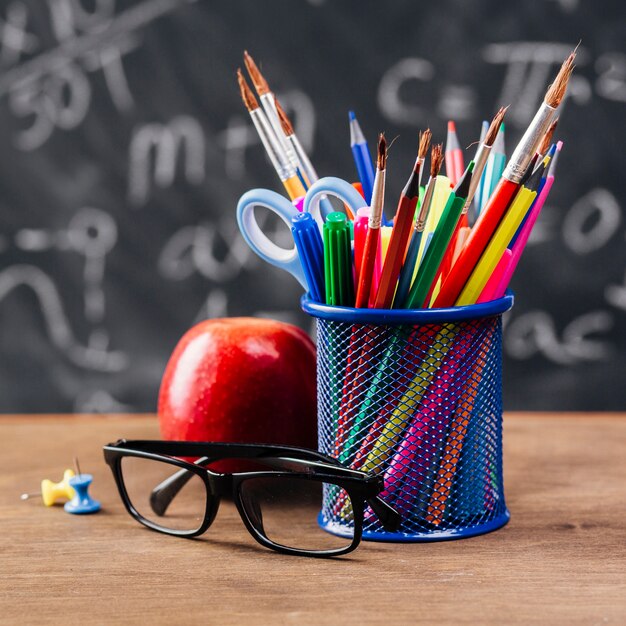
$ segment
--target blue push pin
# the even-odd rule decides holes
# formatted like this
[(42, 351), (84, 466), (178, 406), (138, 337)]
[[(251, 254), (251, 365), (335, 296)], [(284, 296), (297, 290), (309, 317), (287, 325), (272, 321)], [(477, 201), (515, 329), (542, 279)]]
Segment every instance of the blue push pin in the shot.
[(88, 474), (82, 474), (78, 465), (78, 459), (74, 459), (77, 471), (76, 476), (70, 478), (68, 482), (75, 491), (75, 496), (69, 501), (65, 503), (64, 510), (69, 513), (76, 514), (89, 514), (98, 512), (101, 507), (100, 503), (92, 498), (88, 493), (88, 489), (93, 479), (92, 475)]

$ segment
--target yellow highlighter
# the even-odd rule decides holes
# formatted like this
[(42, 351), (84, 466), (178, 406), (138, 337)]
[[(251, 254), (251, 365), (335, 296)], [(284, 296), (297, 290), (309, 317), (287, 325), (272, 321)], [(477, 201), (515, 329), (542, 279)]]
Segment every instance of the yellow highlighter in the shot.
[(549, 158), (547, 156), (528, 180), (519, 190), (480, 258), (457, 300), (454, 304), (458, 306), (475, 304), (505, 251), (518, 229), (537, 195), (540, 182)]

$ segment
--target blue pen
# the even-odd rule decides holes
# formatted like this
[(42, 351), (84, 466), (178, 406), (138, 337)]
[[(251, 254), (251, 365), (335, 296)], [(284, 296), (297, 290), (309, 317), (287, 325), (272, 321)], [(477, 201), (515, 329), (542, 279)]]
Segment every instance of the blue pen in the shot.
[(323, 243), (317, 222), (310, 213), (304, 212), (292, 217), (292, 231), (295, 244), (304, 273), (305, 279), (311, 296), (314, 301), (321, 303), (325, 303), (324, 260)]
[(371, 204), (374, 176), (374, 169), (367, 142), (353, 111), (349, 111), (350, 140), (351, 148), (366, 202), (368, 206)]

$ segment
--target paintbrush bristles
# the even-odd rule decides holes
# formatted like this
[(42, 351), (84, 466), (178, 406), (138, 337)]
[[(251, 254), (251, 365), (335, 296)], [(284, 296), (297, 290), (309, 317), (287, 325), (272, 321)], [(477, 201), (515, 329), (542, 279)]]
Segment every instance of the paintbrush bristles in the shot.
[(237, 73), (237, 77), (240, 89), (242, 99), (248, 111), (252, 111), (259, 108), (258, 102), (255, 97), (252, 91), (248, 85), (246, 81), (240, 68), (238, 68)]
[(552, 123), (549, 128), (546, 132), (543, 138), (537, 151), (539, 155), (544, 155), (549, 149), (551, 145), (553, 136), (558, 123), (558, 116)]
[(383, 170), (386, 168), (387, 152), (387, 145), (384, 133), (380, 133), (379, 138), (377, 156), (377, 162), (376, 166), (378, 170)]
[(443, 153), (443, 144), (434, 144), (431, 150), (430, 177), (432, 178), (436, 177), (439, 173), (442, 165), (444, 156)]
[(424, 131), (419, 131), (419, 136), (418, 159), (423, 161), (427, 154), (430, 144), (432, 137), (432, 133), (429, 128)]
[(288, 137), (294, 134), (294, 130), (292, 125), (289, 119), (283, 109), (278, 100), (276, 98), (275, 102), (276, 108), (283, 132)]
[(560, 104), (565, 94), (568, 82), (575, 66), (574, 67), (574, 62), (576, 55), (576, 48), (563, 63), (554, 81), (549, 87), (546, 93), (544, 100), (546, 104), (553, 108), (557, 108)]
[(244, 51), (244, 63), (256, 90), (259, 96), (263, 95), (270, 92), (269, 85), (261, 73), (251, 55), (246, 51)]
[(496, 114), (493, 119), (485, 136), (483, 143), (487, 146), (492, 146), (497, 136), (500, 127), (503, 120), (508, 109), (508, 105), (507, 107), (501, 107)]

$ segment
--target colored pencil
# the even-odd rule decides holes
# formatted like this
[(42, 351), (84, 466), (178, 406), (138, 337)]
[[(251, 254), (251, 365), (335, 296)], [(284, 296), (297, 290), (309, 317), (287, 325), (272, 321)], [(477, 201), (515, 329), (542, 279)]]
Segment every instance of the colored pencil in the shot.
[(476, 216), (477, 218), (484, 209), (487, 203), (499, 181), (505, 168), (506, 164), (505, 133), (505, 124), (502, 123), (495, 140), (480, 182), (480, 203), (476, 205)]
[[(492, 120), (484, 140), (480, 142), (474, 158), (474, 170), (472, 174), (468, 195), (459, 220), (450, 241), (441, 263), (437, 278), (433, 284), (433, 289), (439, 280), (446, 276), (451, 268), (456, 247), (458, 234), (461, 228), (466, 228), (468, 223), (464, 218), (467, 214), (474, 195), (479, 185), (482, 174), (488, 157), (503, 119), (506, 113), (507, 107), (501, 107)], [(425, 301), (429, 304), (432, 293), (432, 288)]]
[(436, 180), (443, 161), (442, 144), (435, 144), (431, 150), (430, 175), (418, 214), (413, 226), (411, 238), (404, 262), (401, 269), (397, 288), (393, 303), (394, 308), (402, 308), (408, 295), (416, 266), (422, 238), (432, 201)]
[(375, 261), (379, 243), (384, 199), (386, 164), (386, 143), (384, 135), (381, 133), (378, 144), (376, 173), (374, 181), (371, 205), (371, 211), (368, 221), (368, 226), (356, 297), (356, 308), (365, 308), (369, 307), (370, 294), (372, 287)]
[(476, 302), (478, 304), (491, 301), (497, 298), (498, 296), (500, 284), (510, 262), (512, 257), (512, 252), (508, 247), (504, 252), (502, 256), (488, 280)]
[(424, 256), (424, 260), (420, 265), (416, 278), (409, 292), (406, 307), (411, 308), (420, 308), (425, 306), (425, 300), (438, 271), (440, 264), (464, 207), (471, 180), (474, 165), (472, 161), (451, 195), (445, 208), (432, 240)]
[(555, 155), (550, 164), (546, 181), (535, 203), (531, 209), (530, 214), (523, 226), (522, 230), (514, 244), (511, 251), (511, 258), (497, 288), (495, 295), (497, 297), (502, 297), (508, 287), (535, 224), (543, 207), (554, 182), (556, 166), (559, 154), (563, 144), (559, 141), (557, 144)]
[(554, 82), (548, 89), (541, 105), (515, 150), (504, 171), (502, 178), (473, 228), (457, 260), (443, 281), (441, 289), (434, 303), (434, 307), (445, 307), (454, 305), (487, 245), (519, 187), (528, 166), (541, 140), (549, 126), (556, 110), (565, 95), (568, 81), (574, 66), (575, 50), (563, 63)]
[(506, 212), (466, 283), (455, 304), (459, 306), (475, 304), (485, 286), (525, 215), (530, 208), (536, 196), (541, 177), (549, 159), (547, 156), (541, 167), (536, 170), (525, 184), (521, 186), (509, 208)]
[(461, 149), (456, 130), (455, 121), (449, 120), (447, 127), (447, 134), (445, 150), (446, 174), (451, 179), (453, 186), (458, 183), (464, 171), (463, 153)]
[(380, 280), (374, 303), (374, 308), (391, 308), (397, 284), (398, 278), (407, 248), (419, 195), (420, 177), (425, 157), (429, 147), (432, 134), (428, 128), (424, 133), (419, 133), (419, 146), (417, 159), (410, 176), (401, 194), (390, 239), (389, 248), (385, 256)]
[(374, 169), (368, 145), (354, 112), (350, 110), (349, 115), (350, 143), (359, 179), (361, 183), (364, 197), (368, 205), (370, 205), (372, 194), (374, 178)]

